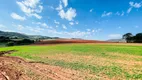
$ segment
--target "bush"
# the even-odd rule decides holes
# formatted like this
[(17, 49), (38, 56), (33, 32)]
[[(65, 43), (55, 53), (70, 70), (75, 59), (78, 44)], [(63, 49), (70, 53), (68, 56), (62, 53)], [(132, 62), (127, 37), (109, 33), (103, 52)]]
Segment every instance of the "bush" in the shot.
[(14, 42), (9, 42), (5, 45), (8, 46), (14, 46)]

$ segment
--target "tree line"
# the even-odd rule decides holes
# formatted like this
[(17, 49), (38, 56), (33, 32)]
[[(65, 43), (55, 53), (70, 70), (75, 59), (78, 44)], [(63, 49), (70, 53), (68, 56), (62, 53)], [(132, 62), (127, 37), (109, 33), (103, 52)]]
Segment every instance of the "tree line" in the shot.
[(127, 33), (123, 35), (123, 39), (125, 39), (127, 43), (142, 43), (142, 33), (138, 33), (135, 35), (134, 35), (131, 33)]
[(21, 45), (26, 45), (31, 44), (35, 42), (36, 41), (28, 39), (24, 38), (26, 39), (21, 39), (15, 38), (15, 39), (3, 36), (0, 36), (0, 43), (5, 43), (7, 47), (8, 46)]

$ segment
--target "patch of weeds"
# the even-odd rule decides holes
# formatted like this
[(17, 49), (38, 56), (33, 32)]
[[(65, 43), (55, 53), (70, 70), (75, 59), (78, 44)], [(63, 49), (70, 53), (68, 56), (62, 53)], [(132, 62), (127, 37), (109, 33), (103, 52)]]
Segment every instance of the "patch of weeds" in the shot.
[(105, 53), (101, 53), (100, 56), (105, 57), (109, 56)]
[(142, 74), (133, 74), (132, 77), (134, 79), (142, 79)]
[(142, 58), (135, 58), (136, 61), (142, 61)]
[[(116, 66), (106, 66), (102, 67), (102, 69), (104, 73), (105, 72), (105, 74), (112, 78), (112, 77), (117, 76), (118, 76), (122, 75), (123, 71), (120, 67)], [(105, 70), (105, 71), (104, 71), (104, 70)]]

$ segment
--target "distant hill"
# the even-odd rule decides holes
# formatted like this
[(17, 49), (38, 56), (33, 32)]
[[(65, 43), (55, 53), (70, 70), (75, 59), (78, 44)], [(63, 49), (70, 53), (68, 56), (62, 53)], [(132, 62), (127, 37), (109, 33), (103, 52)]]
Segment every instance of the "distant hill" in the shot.
[(58, 37), (51, 37), (38, 35), (29, 35), (29, 38), (34, 39), (61, 39)]
[(110, 39), (106, 41), (109, 42), (124, 42), (125, 44), (126, 40), (122, 39)]
[(44, 36), (38, 35), (29, 35), (29, 38), (36, 39), (40, 39), (38, 38), (43, 39), (50, 39), (51, 37)]
[(8, 32), (0, 31), (0, 36), (3, 36), (13, 38), (15, 37), (20, 38), (29, 38), (29, 36), (24, 34), (13, 32)]
[(59, 37), (51, 37), (38, 35), (28, 35), (15, 32), (8, 32), (0, 31), (0, 36), (3, 36), (11, 38), (16, 38), (14, 37), (19, 38), (33, 39), (59, 39)]

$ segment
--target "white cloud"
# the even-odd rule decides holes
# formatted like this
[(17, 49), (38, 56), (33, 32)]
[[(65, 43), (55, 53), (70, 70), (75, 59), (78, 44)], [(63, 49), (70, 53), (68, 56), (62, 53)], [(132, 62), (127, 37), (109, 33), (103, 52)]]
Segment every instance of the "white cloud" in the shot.
[(16, 2), (19, 6), (22, 11), (28, 16), (33, 16), (39, 19), (43, 18), (38, 14), (36, 13), (41, 13), (43, 9), (43, 6), (39, 5), (41, 4), (40, 1), (41, 0), (25, 0), (23, 1), (16, 1)]
[(25, 27), (21, 25), (17, 25), (17, 29), (19, 30), (23, 30), (24, 28)]
[(90, 13), (91, 12), (95, 9), (90, 9)]
[(79, 24), (79, 22), (76, 22), (76, 24)]
[(92, 30), (93, 34), (95, 31), (96, 30)]
[(71, 8), (70, 7), (67, 11), (65, 16), (67, 17), (64, 17), (70, 21), (74, 19), (72, 18), (75, 18), (77, 14), (76, 15), (76, 10)]
[(61, 5), (61, 1), (59, 5), (56, 9), (57, 10), (62, 10), (63, 8), (62, 3)]
[(63, 29), (67, 29), (67, 28), (63, 23), (62, 25)]
[(59, 25), (60, 23), (61, 22), (57, 22), (59, 21), (54, 20), (54, 23)]
[(21, 9), (24, 13), (28, 14), (32, 13), (32, 12), (31, 8), (26, 7), (23, 2), (18, 2), (17, 0), (17, 3)]
[(60, 10), (58, 14), (62, 19), (66, 19), (66, 20), (70, 21), (74, 20), (72, 19), (75, 18), (77, 14), (76, 15), (76, 10), (72, 8), (69, 8), (66, 13), (64, 10)]
[(95, 32), (95, 30), (92, 30), (92, 32)]
[(116, 15), (119, 15), (117, 16), (121, 15), (120, 12), (116, 12)]
[(124, 11), (120, 12), (118, 11), (114, 14), (120, 16), (124, 16), (125, 12), (124, 14)]
[(102, 31), (102, 29), (96, 29), (95, 32), (97, 33)]
[(132, 9), (132, 7), (130, 7), (127, 11), (127, 13), (130, 13)]
[(58, 14), (63, 20), (66, 16), (66, 12), (65, 14), (64, 10), (61, 10), (61, 12), (60, 10)]
[(136, 8), (140, 8), (142, 5), (142, 3), (139, 3), (129, 2), (130, 6)]
[(120, 34), (111, 34), (107, 37), (114, 39), (117, 39), (122, 38), (122, 35)]
[(89, 32), (77, 31), (73, 32), (65, 32), (67, 36), (68, 35), (71, 37), (79, 37), (88, 36), (86, 35), (90, 36), (92, 34)]
[(130, 7), (127, 11), (127, 13), (130, 13), (133, 8), (137, 8), (137, 9), (141, 7), (142, 7), (142, 2), (138, 3), (135, 3), (131, 1), (132, 2), (129, 2)]
[(67, 7), (68, 5), (68, 0), (62, 0), (63, 4), (64, 2), (64, 7)]
[(43, 30), (44, 32), (44, 29), (40, 27), (37, 26), (37, 27), (26, 26), (26, 29), (33, 32), (38, 33), (42, 32)]
[(2, 24), (0, 24), (0, 28), (7, 28)]
[(41, 19), (43, 17), (35, 13), (28, 16), (34, 16), (38, 19)]
[[(36, 25), (37, 26), (33, 25), (35, 26), (26, 26), (19, 24), (21, 25), (13, 24), (11, 25), (17, 29), (16, 32), (25, 33), (32, 35), (36, 35), (34, 34), (41, 35), (38, 33), (42, 33), (46, 28)], [(34, 24), (40, 24), (40, 22), (38, 23), (31, 22)]]
[(37, 6), (37, 3), (38, 5), (40, 0), (25, 0), (21, 2), (27, 6), (31, 6), (29, 7), (34, 8)]
[(89, 32), (92, 30), (90, 29), (85, 29)]
[[(58, 12), (58, 14), (62, 19), (65, 19), (69, 21), (72, 21), (74, 17), (75, 18), (76, 17), (77, 13), (76, 13), (76, 9), (71, 8), (71, 7), (67, 9), (67, 11), (64, 10), (62, 6), (62, 2), (60, 1), (60, 3), (59, 6), (56, 9)], [(66, 0), (65, 1), (66, 2)], [(64, 0), (63, 0), (64, 1)], [(64, 2), (63, 2), (64, 3)], [(67, 4), (66, 5), (67, 5)]]
[(56, 25), (55, 27), (58, 28), (60, 26)]
[(39, 22), (34, 23), (36, 22), (31, 22), (34, 24), (38, 24), (36, 25), (41, 26), (47, 28), (53, 28), (49, 26), (45, 23)]
[(67, 38), (85, 38), (85, 36), (90, 36), (94, 33), (91, 32), (85, 31), (75, 31), (71, 32), (63, 31), (49, 30), (48, 29), (48, 33), (55, 34), (53, 35), (63, 36)]
[(73, 22), (69, 22), (70, 25), (74, 25), (74, 23)]
[(104, 17), (112, 15), (112, 12), (108, 12), (104, 11), (104, 14), (103, 12), (102, 17)]
[(124, 11), (122, 11), (121, 16), (124, 16), (125, 12), (124, 14)]
[(14, 27), (19, 31), (20, 29), (20, 31), (24, 29), (26, 28), (24, 26), (19, 24), (20, 25), (17, 25), (13, 23), (12, 24), (13, 28)]
[(41, 26), (48, 28), (50, 27), (45, 23), (41, 23)]
[(48, 6), (49, 8), (54, 9), (54, 7), (52, 6)]
[(15, 31), (11, 30), (6, 26), (2, 24), (0, 24), (0, 31), (13, 32)]
[(37, 13), (41, 13), (43, 9), (43, 6), (39, 5), (39, 10), (36, 10)]
[(19, 15), (15, 13), (12, 13), (11, 16), (12, 18), (18, 20), (22, 21), (26, 20), (26, 18)]
[(102, 31), (102, 29), (86, 29), (88, 32), (97, 33)]

